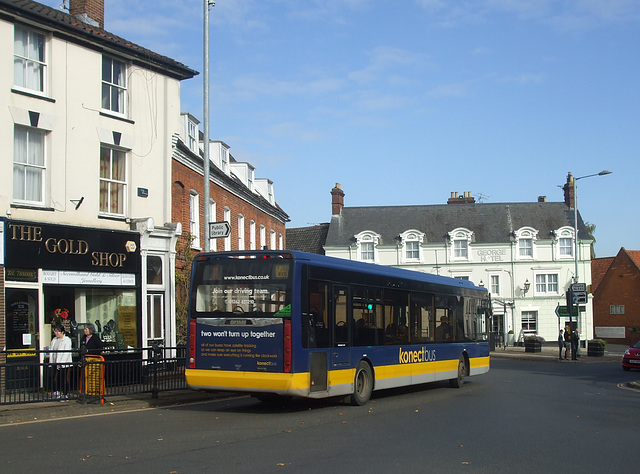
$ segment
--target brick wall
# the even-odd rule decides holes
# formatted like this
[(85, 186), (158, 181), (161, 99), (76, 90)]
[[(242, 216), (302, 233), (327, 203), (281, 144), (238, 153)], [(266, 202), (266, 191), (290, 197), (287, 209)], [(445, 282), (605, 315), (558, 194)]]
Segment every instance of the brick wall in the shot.
[[(640, 328), (640, 271), (635, 263), (631, 259), (626, 252), (621, 251), (612, 263), (597, 289), (593, 299), (594, 321), (594, 326), (626, 326), (626, 336), (625, 340), (617, 339), (609, 339), (609, 342), (631, 344), (640, 340), (640, 332), (634, 332), (629, 328)], [(626, 314), (610, 314), (610, 305), (624, 305)]]
[[(264, 226), (266, 230), (266, 245), (270, 248), (270, 231), (274, 230), (277, 236), (276, 245), (281, 234), (284, 248), (286, 248), (285, 235), (285, 224), (272, 216), (261, 211), (251, 204), (211, 182), (210, 187), (210, 198), (216, 202), (216, 216), (210, 216), (212, 222), (224, 221), (224, 207), (230, 209), (231, 245), (231, 250), (238, 250), (239, 237), (238, 232), (238, 217), (241, 213), (244, 217), (244, 232), (245, 250), (250, 248), (250, 221), (254, 221), (256, 225), (256, 246), (260, 245), (260, 225)], [(204, 184), (202, 175), (196, 173), (189, 168), (174, 160), (172, 164), (172, 222), (181, 222), (183, 231), (183, 242), (189, 232), (190, 224), (190, 198), (191, 190), (195, 190), (199, 194), (200, 216), (200, 241), (204, 249)], [(218, 239), (218, 251), (223, 248), (222, 239)]]

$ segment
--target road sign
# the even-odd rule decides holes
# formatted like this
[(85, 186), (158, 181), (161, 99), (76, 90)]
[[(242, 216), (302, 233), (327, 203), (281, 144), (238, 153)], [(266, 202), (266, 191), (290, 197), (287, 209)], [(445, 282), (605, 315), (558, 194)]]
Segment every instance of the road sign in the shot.
[(574, 283), (570, 285), (573, 292), (586, 292), (587, 288), (585, 283)]
[(213, 222), (209, 223), (209, 238), (227, 238), (230, 234), (230, 224), (226, 221), (222, 221), (220, 222)]
[(579, 313), (579, 309), (577, 305), (573, 306), (573, 311), (571, 315), (567, 310), (567, 306), (559, 305), (558, 305), (555, 310), (557, 317), (578, 317)]

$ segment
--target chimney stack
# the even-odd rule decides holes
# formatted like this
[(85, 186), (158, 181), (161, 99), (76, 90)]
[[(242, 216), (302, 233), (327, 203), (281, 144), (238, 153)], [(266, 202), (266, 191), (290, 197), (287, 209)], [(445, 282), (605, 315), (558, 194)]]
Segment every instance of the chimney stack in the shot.
[(344, 205), (344, 192), (342, 191), (340, 183), (336, 183), (335, 187), (331, 190), (332, 200), (332, 216), (339, 216)]
[(547, 202), (547, 197), (543, 195), (539, 196), (538, 197), (538, 202), (541, 203)]
[(567, 181), (563, 188), (564, 192), (564, 202), (570, 209), (574, 209), (575, 204), (574, 193), (575, 189), (574, 188), (574, 180), (571, 172), (569, 172), (567, 176)]
[(70, 0), (69, 13), (77, 18), (84, 23), (104, 29), (104, 0)]
[(451, 192), (451, 197), (448, 199), (447, 204), (475, 204), (475, 199), (470, 191), (466, 191), (461, 195), (457, 192)]

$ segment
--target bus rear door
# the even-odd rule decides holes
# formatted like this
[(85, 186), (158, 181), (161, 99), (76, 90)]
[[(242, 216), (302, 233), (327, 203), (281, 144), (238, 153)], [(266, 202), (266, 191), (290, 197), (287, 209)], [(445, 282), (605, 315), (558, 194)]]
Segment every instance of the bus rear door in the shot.
[(333, 338), (333, 347), (332, 368), (343, 368), (350, 365), (351, 361), (351, 349), (350, 336), (352, 323), (349, 308), (349, 290), (347, 286), (334, 285), (333, 290), (332, 306)]

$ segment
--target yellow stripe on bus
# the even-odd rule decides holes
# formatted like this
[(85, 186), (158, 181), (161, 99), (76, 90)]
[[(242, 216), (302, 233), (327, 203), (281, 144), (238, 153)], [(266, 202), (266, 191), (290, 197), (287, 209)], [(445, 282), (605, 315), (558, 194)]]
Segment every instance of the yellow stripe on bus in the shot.
[[(250, 391), (254, 390), (285, 391), (310, 389), (310, 373), (306, 372), (292, 374), (288, 373), (281, 373), (211, 370), (204, 369), (186, 369), (186, 376), (187, 384), (195, 388), (203, 388)], [(456, 371), (458, 366), (458, 359), (406, 364), (398, 364), (374, 367), (374, 376), (376, 380), (386, 380), (435, 373)], [(355, 368), (330, 370), (327, 375), (329, 387), (349, 384), (353, 383), (355, 375)], [(470, 369), (489, 368), (490, 357), (470, 358)]]

